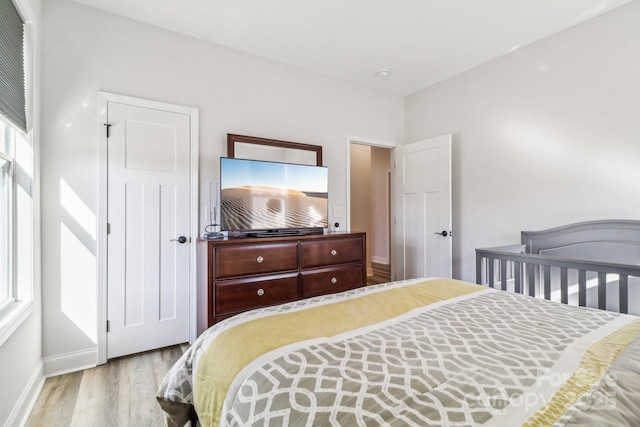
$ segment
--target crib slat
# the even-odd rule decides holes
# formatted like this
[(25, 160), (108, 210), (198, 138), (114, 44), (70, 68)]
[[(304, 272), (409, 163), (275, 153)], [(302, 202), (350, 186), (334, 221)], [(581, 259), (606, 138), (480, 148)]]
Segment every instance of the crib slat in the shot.
[(586, 306), (586, 271), (584, 270), (579, 270), (578, 275), (579, 290), (578, 293), (579, 304), (578, 305), (583, 307)]
[(568, 304), (568, 281), (567, 268), (562, 267), (560, 272), (561, 274), (561, 302), (565, 304)]
[(495, 260), (492, 258), (488, 258), (488, 282), (489, 286), (493, 288), (495, 287), (494, 268), (494, 264)]
[(501, 290), (506, 291), (507, 289), (507, 261), (505, 260), (500, 260), (500, 272), (501, 286)]
[(534, 265), (532, 264), (527, 264), (526, 268), (528, 273), (528, 280), (529, 296), (535, 297), (536, 295), (535, 282), (535, 274)]
[(628, 276), (620, 274), (619, 277), (619, 312), (622, 313), (628, 314)]
[(550, 266), (545, 266), (543, 267), (544, 273), (544, 279), (543, 283), (544, 287), (544, 298), (548, 300), (552, 299), (551, 298), (551, 283)]
[(515, 280), (514, 285), (514, 289), (516, 293), (522, 293), (522, 264), (519, 262), (514, 262), (514, 276)]
[(602, 310), (606, 310), (606, 284), (607, 286), (606, 277), (606, 273), (598, 272), (598, 308)]

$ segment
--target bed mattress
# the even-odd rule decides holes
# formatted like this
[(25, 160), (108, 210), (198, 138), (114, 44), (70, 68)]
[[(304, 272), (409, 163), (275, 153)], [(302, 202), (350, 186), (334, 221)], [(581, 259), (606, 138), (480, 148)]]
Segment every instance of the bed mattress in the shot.
[(450, 279), (416, 279), (377, 285), (248, 312), (216, 324), (201, 335), (165, 377), (156, 397), (167, 414), (168, 425), (183, 425), (195, 412), (202, 426), (247, 426), (251, 425), (324, 426), (517, 426), (640, 425), (640, 319), (632, 316), (586, 308), (574, 307)]

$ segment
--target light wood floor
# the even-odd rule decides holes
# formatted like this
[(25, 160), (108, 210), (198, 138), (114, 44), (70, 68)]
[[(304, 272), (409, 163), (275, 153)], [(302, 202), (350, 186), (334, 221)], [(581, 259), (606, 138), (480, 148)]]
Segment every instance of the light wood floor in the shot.
[(160, 383), (169, 369), (189, 346), (186, 344), (110, 360), (107, 364), (83, 371), (50, 378), (46, 380), (32, 413), (27, 423), (27, 427), (88, 426), (111, 427), (136, 426), (163, 426), (164, 422), (161, 409), (156, 400), (155, 395)]

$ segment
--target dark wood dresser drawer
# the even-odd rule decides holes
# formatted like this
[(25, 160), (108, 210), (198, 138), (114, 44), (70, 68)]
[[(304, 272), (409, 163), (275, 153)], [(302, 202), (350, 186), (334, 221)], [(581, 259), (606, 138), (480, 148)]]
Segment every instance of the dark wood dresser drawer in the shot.
[(199, 282), (198, 297), (198, 332), (203, 332), (206, 327), (245, 311), (293, 301), (314, 296), (344, 291), (366, 285), (365, 233), (320, 233), (314, 234), (265, 238), (250, 237), (234, 238), (207, 241), (199, 240), (198, 245), (199, 260), (198, 277)]
[(354, 265), (352, 266), (336, 267), (307, 271), (301, 273), (301, 297), (304, 298), (331, 293), (339, 292), (363, 286), (363, 280), (362, 265)]
[(364, 256), (363, 238), (346, 238), (344, 239), (336, 239), (317, 241), (301, 242), (301, 269), (357, 262), (361, 262)]
[(268, 244), (242, 245), (223, 247), (219, 247), (215, 249), (214, 278), (216, 279), (282, 271), (296, 270), (298, 268), (297, 263), (297, 242), (290, 243)]
[(255, 279), (257, 278), (248, 279), (228, 280), (215, 283), (215, 305), (217, 315), (242, 311), (260, 307), (293, 301), (298, 299), (298, 284), (297, 273), (290, 273), (290, 274), (274, 276), (271, 278)]

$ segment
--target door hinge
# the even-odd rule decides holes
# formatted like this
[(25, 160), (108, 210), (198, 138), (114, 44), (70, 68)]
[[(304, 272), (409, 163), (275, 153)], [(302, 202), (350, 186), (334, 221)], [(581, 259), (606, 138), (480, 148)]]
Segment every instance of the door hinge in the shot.
[(110, 234), (110, 223), (107, 223), (106, 231), (107, 235)]
[(106, 128), (106, 137), (109, 138), (110, 136), (110, 130), (111, 124), (107, 123), (104, 124), (104, 125)]
[(106, 331), (109, 332), (110, 332), (110, 322), (108, 319), (106, 322)]

